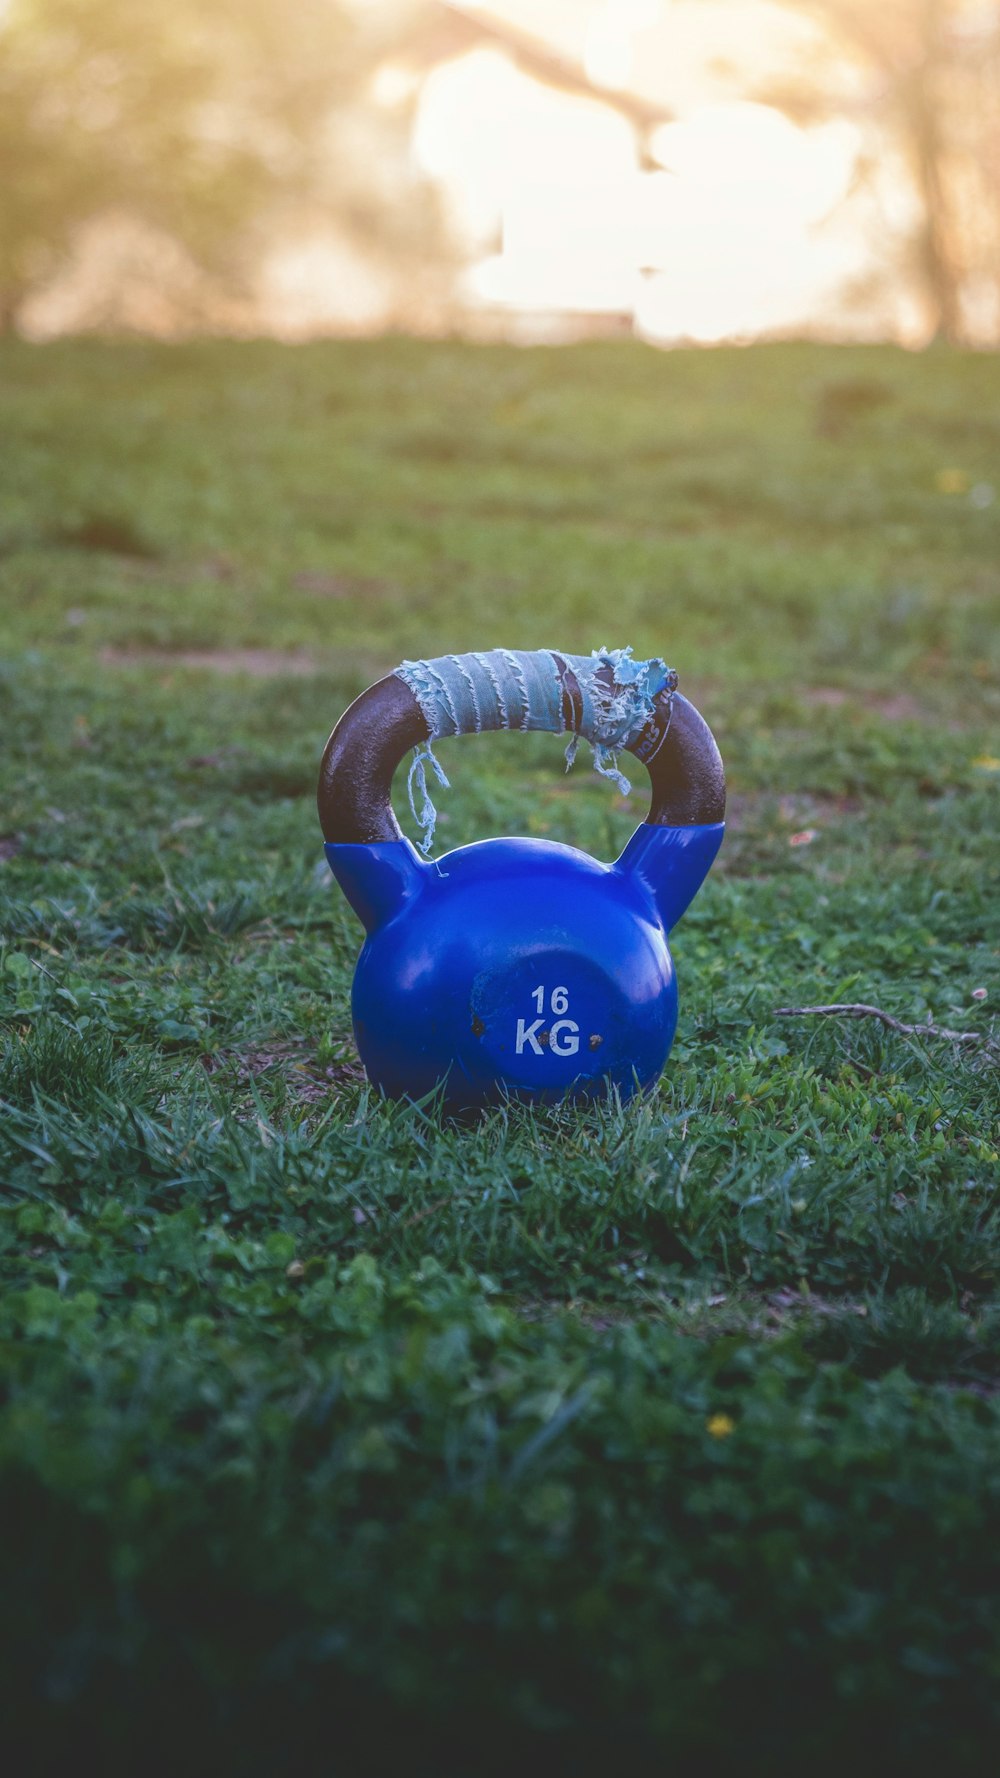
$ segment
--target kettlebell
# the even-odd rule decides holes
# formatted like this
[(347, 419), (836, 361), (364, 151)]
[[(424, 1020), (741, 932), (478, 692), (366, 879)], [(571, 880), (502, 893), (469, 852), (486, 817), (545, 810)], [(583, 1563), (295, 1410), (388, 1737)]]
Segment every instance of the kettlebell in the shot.
[[(366, 929), (352, 990), (353, 1028), (368, 1079), (383, 1096), (418, 1100), (438, 1087), (446, 1112), (466, 1112), (511, 1098), (539, 1102), (602, 1096), (615, 1087), (624, 1100), (650, 1087), (661, 1074), (675, 1034), (679, 1000), (668, 936), (704, 881), (724, 836), (725, 790), (722, 762), (712, 732), (666, 668), (651, 681), (646, 670), (664, 663), (634, 663), (628, 651), (597, 651), (591, 659), (547, 651), (494, 651), (408, 664), (370, 686), (341, 717), (327, 743), (319, 775), (318, 810), (330, 869)], [(532, 837), (492, 837), (424, 860), (398, 826), (391, 802), (392, 777), (405, 754), (443, 733), (484, 732), (504, 728), (545, 728), (589, 740), (605, 773), (609, 747), (622, 747), (648, 767), (652, 805), (618, 859), (609, 865), (572, 846)]]

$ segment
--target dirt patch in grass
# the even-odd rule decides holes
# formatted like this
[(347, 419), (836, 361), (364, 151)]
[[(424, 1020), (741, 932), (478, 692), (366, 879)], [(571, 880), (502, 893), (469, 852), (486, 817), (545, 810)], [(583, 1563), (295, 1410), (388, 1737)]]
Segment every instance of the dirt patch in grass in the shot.
[(100, 651), (102, 664), (120, 667), (176, 667), (228, 676), (243, 676), (256, 679), (315, 676), (322, 670), (320, 662), (311, 654), (302, 650), (252, 649), (185, 650), (122, 648), (109, 646)]
[(221, 552), (191, 561), (180, 557), (127, 554), (119, 552), (110, 552), (113, 557), (113, 570), (117, 580), (124, 583), (185, 584), (196, 582), (224, 583), (236, 581), (240, 576), (249, 577), (249, 570), (233, 557)]
[(323, 1103), (350, 1087), (363, 1084), (365, 1077), (360, 1061), (350, 1058), (342, 1058), (323, 1064), (304, 1040), (275, 1040), (271, 1042), (228, 1049), (201, 1056), (206, 1073), (223, 1083), (241, 1089), (262, 1078), (276, 1074), (280, 1076), (290, 1096), (301, 1104)]
[(864, 799), (857, 795), (820, 790), (790, 793), (776, 797), (772, 792), (752, 791), (731, 793), (727, 798), (726, 816), (727, 832), (734, 834), (752, 830), (777, 823), (800, 828), (812, 821), (818, 821), (821, 825), (858, 816), (864, 809)]
[(386, 590), (386, 583), (375, 577), (365, 576), (355, 576), (320, 570), (304, 570), (292, 576), (292, 586), (297, 590), (317, 597), (337, 600), (366, 598), (376, 596)]
[(155, 560), (159, 552), (139, 530), (128, 517), (104, 512), (98, 512), (89, 515), (76, 525), (64, 528), (58, 534), (58, 541), (73, 548), (88, 552), (111, 555), (142, 562)]
[(883, 694), (864, 691), (850, 691), (835, 687), (813, 687), (802, 690), (802, 700), (808, 707), (837, 709), (851, 702), (860, 704), (863, 708), (889, 721), (926, 721), (926, 708), (919, 699), (906, 692)]

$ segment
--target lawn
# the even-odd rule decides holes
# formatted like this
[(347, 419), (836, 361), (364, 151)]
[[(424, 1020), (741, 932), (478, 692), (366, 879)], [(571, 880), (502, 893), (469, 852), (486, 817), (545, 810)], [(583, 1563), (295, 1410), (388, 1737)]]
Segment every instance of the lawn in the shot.
[[(360, 345), (4, 343), (0, 352), (0, 1267), (0, 1687), (4, 1743), (46, 1773), (89, 1752), (104, 1772), (186, 1771), (501, 1774), (528, 1758), (552, 1772), (658, 1772), (729, 1761), (748, 1773), (937, 1758), (948, 1773), (980, 1770), (1000, 1731), (1000, 1215), (997, 1069), (1000, 643), (1000, 359), (796, 345), (660, 354), (630, 343), (535, 351), (394, 340)], [(500, 1110), (468, 1129), (369, 1097), (351, 1041), (348, 993), (360, 929), (324, 867), (312, 793), (325, 734), (352, 696), (404, 656), (501, 645), (584, 651), (603, 643), (664, 655), (716, 731), (730, 777), (730, 828), (716, 868), (675, 938), (682, 1021), (660, 1088), (642, 1103), (585, 1110)], [(641, 783), (627, 802), (550, 737), (495, 736), (440, 745), (454, 788), (438, 797), (442, 845), (519, 830), (615, 855), (646, 807)], [(982, 1038), (962, 1045), (861, 1020), (777, 1017), (777, 1008), (854, 1001)]]

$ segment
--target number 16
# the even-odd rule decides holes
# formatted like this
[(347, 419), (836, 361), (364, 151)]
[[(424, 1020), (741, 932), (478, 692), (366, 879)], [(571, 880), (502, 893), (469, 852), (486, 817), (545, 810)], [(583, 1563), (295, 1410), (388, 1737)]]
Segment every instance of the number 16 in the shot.
[[(564, 986), (557, 986), (552, 990), (550, 1002), (551, 1011), (557, 1015), (564, 1015), (568, 1008), (568, 989)], [(532, 993), (538, 1014), (542, 1014), (544, 1010), (545, 989), (543, 985), (539, 985)]]

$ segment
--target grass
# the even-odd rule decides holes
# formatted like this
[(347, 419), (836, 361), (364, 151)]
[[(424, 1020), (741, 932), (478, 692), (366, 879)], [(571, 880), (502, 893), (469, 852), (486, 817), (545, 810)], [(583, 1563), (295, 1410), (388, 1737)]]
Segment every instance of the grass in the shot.
[[(5, 1740), (45, 1771), (89, 1748), (106, 1772), (176, 1765), (268, 1774), (309, 1758), (321, 1772), (500, 1772), (528, 1756), (569, 1772), (729, 1761), (751, 1772), (921, 1756), (973, 1771), (996, 1742), (1000, 1669), (1000, 1228), (996, 1070), (988, 1051), (857, 1023), (776, 1019), (777, 1006), (864, 999), (904, 1019), (989, 1032), (1000, 986), (997, 869), (1000, 365), (988, 357), (793, 346), (657, 355), (633, 344), (532, 352), (392, 341), (369, 345), (4, 344), (0, 358), (0, 575), (4, 752), (0, 862), (0, 1013), (2, 1668)], [(347, 1000), (359, 929), (323, 869), (311, 792), (325, 734), (352, 694), (402, 656), (507, 643), (586, 649), (604, 641), (666, 655), (717, 731), (730, 774), (731, 824), (720, 862), (676, 938), (682, 1026), (659, 1091), (629, 1109), (499, 1111), (469, 1131), (368, 1097), (352, 1047)], [(444, 843), (525, 830), (614, 855), (641, 814), (581, 769), (565, 780), (557, 739), (503, 736), (441, 747), (455, 790), (439, 802)]]

